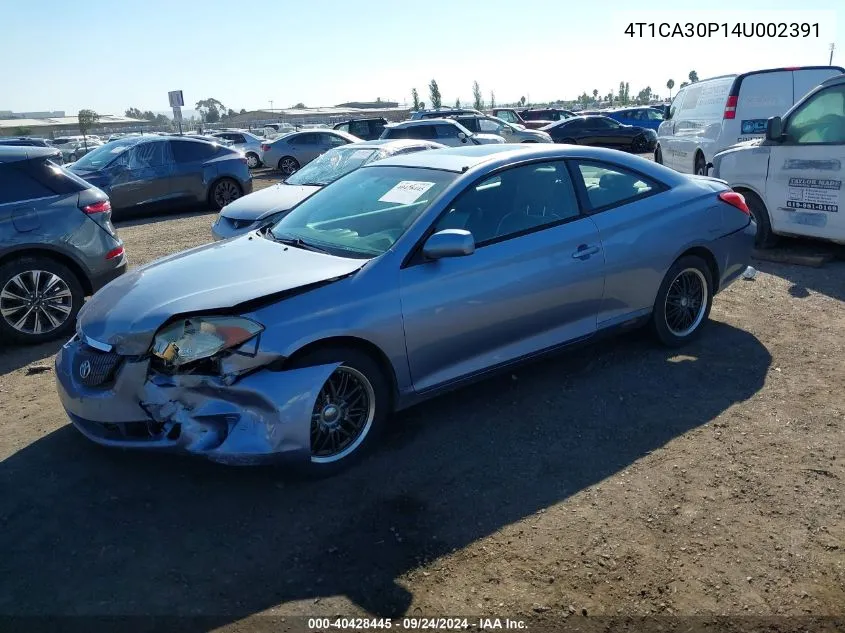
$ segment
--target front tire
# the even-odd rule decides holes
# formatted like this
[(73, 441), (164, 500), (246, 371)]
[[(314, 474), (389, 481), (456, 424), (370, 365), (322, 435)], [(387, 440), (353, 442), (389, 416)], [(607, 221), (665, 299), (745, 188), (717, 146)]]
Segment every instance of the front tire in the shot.
[(370, 355), (353, 348), (327, 347), (308, 352), (291, 363), (294, 368), (307, 367), (342, 362), (322, 387), (313, 405), (311, 420), (311, 455), (308, 463), (304, 468), (307, 475), (319, 477), (332, 475), (347, 468), (363, 456), (377, 440), (391, 412), (391, 395), (390, 384), (379, 364)]
[(223, 178), (215, 183), (210, 191), (209, 198), (210, 205), (214, 211), (218, 211), (235, 200), (241, 197), (242, 191), (238, 183), (230, 178)]
[(706, 262), (698, 256), (684, 256), (677, 260), (668, 271), (658, 292), (652, 315), (652, 327), (659, 340), (668, 347), (679, 347), (696, 338), (707, 321), (711, 310), (714, 286), (711, 273)]
[(576, 145), (578, 144), (576, 140), (571, 138), (566, 138), (561, 141), (562, 144), (569, 144)]
[(757, 195), (752, 192), (743, 191), (742, 194), (745, 198), (748, 207), (752, 217), (756, 223), (757, 229), (755, 237), (755, 246), (760, 249), (765, 249), (774, 247), (778, 243), (778, 238), (772, 231), (769, 215), (764, 203)]
[(84, 301), (84, 292), (79, 279), (69, 268), (54, 260), (40, 256), (25, 256), (0, 267), (0, 338), (20, 344), (36, 344), (63, 337), (69, 336), (73, 329), (77, 314)]

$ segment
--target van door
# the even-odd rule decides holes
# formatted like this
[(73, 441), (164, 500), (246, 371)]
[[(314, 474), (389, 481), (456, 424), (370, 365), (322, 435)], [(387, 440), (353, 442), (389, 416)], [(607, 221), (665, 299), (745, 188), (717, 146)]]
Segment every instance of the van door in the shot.
[(766, 202), (773, 230), (777, 233), (812, 236), (845, 243), (845, 200), (843, 196), (843, 181), (845, 177), (845, 82), (819, 91), (795, 109), (784, 124), (784, 141), (771, 145), (768, 176), (766, 184)]
[(767, 118), (782, 115), (794, 104), (793, 96), (792, 71), (780, 71), (751, 73), (739, 78), (740, 83), (734, 119), (725, 119), (717, 152), (736, 143), (765, 137)]
[(676, 95), (669, 108), (669, 118), (663, 121), (658, 128), (658, 142), (661, 149), (662, 163), (666, 166), (675, 169), (674, 156), (675, 145), (674, 140), (674, 131), (681, 104), (682, 104), (686, 93), (686, 88), (682, 88)]

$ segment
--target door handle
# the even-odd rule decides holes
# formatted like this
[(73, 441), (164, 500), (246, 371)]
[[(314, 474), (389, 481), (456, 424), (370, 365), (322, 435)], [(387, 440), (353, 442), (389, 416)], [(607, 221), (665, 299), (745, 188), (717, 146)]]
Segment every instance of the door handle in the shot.
[(586, 259), (600, 251), (599, 247), (594, 245), (590, 246), (583, 244), (578, 247), (578, 249), (572, 253), (572, 258), (579, 259)]

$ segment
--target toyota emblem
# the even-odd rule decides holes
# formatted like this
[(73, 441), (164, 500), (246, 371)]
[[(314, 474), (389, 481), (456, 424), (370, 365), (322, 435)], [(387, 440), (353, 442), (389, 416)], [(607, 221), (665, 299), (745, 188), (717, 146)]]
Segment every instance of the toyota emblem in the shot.
[(80, 378), (84, 380), (88, 378), (91, 374), (92, 369), (90, 361), (86, 360), (80, 364), (79, 369), (79, 374)]

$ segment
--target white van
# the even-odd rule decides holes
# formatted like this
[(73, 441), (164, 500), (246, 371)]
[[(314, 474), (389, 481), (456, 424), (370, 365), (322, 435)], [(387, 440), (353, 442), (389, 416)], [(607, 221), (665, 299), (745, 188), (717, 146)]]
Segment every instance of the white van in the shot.
[(845, 244), (845, 194), (843, 188), (845, 177), (845, 74), (826, 81), (809, 93), (781, 117), (773, 117), (768, 124), (764, 140), (751, 141), (725, 150), (714, 157), (712, 175), (727, 181), (733, 189), (743, 194), (757, 225), (757, 245), (763, 247), (772, 246), (777, 235), (817, 237)]
[(781, 115), (810, 90), (827, 79), (845, 72), (843, 68), (835, 66), (808, 66), (754, 71), (737, 75), (726, 75), (693, 83), (679, 90), (671, 105), (665, 121), (658, 127), (658, 142), (655, 152), (655, 161), (683, 173), (706, 174), (713, 157), (716, 153), (736, 143), (764, 137), (768, 117)]

